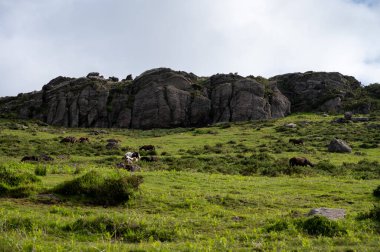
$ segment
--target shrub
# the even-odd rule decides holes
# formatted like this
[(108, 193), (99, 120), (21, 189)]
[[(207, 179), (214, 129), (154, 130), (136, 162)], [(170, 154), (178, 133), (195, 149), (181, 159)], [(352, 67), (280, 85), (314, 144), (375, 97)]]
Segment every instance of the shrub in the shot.
[(46, 176), (47, 172), (46, 166), (37, 166), (35, 169), (34, 173), (36, 174), (34, 175), (41, 176)]
[(323, 216), (322, 216), (317, 215), (312, 217), (298, 223), (298, 225), (302, 230), (306, 232), (310, 235), (321, 236), (329, 236), (327, 237), (340, 236), (346, 234), (347, 232), (338, 222), (331, 220)]
[(374, 188), (373, 195), (376, 197), (380, 197), (380, 184), (375, 190)]
[(37, 185), (41, 182), (39, 178), (32, 174), (22, 171), (17, 171), (5, 168), (6, 167), (0, 167), (0, 197), (9, 197), (16, 198), (27, 197), (37, 191), (38, 187)]
[(266, 230), (267, 232), (276, 231), (283, 231), (288, 229), (290, 225), (289, 224), (286, 220), (277, 220), (277, 221), (267, 227), (266, 226)]
[(149, 227), (146, 224), (129, 222), (123, 221), (122, 219), (118, 219), (107, 217), (101, 216), (103, 217), (91, 218), (81, 218), (75, 221), (75, 222), (64, 227), (65, 230), (70, 231), (74, 231), (83, 233), (87, 234), (102, 233), (108, 233), (112, 234), (116, 238), (121, 238), (125, 241), (130, 242), (139, 242), (150, 239), (163, 242), (168, 241), (174, 240), (176, 234), (175, 230), (161, 229)]
[(0, 227), (2, 231), (17, 230), (22, 230), (31, 231), (33, 228), (34, 225), (33, 220), (27, 217), (11, 217), (13, 218), (6, 219), (0, 222)]
[(334, 173), (336, 171), (337, 167), (333, 164), (331, 163), (327, 160), (322, 160), (324, 161), (319, 162), (314, 168), (318, 170), (325, 171), (330, 173)]
[(68, 196), (76, 196), (85, 197), (85, 201), (91, 202), (95, 204), (116, 205), (127, 202), (143, 181), (143, 179), (141, 175), (135, 176), (117, 175), (113, 177), (106, 177), (100, 173), (95, 171), (90, 171), (84, 175), (71, 181), (67, 181), (56, 186), (52, 191), (58, 194)]
[(343, 163), (341, 167), (345, 170), (351, 170), (355, 178), (362, 179), (379, 179), (380, 177), (380, 163), (377, 161), (370, 161), (365, 159), (360, 161), (357, 164), (353, 163)]
[(41, 181), (35, 176), (29, 173), (21, 171), (17, 171), (5, 168), (4, 166), (0, 167), (0, 183), (2, 183), (6, 184), (10, 186), (17, 186), (23, 184), (28, 184), (32, 183), (39, 182)]
[(361, 220), (366, 219), (371, 219), (375, 221), (380, 222), (380, 205), (374, 205), (373, 209), (366, 213), (362, 213), (358, 215), (357, 219)]

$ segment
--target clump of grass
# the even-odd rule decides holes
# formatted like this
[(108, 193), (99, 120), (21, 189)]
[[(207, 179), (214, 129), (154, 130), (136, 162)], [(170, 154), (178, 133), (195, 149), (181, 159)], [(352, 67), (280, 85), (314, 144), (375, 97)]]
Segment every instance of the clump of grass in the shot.
[(112, 234), (114, 238), (121, 239), (128, 242), (138, 242), (150, 240), (165, 242), (166, 241), (173, 241), (177, 233), (173, 230), (169, 230), (160, 228), (148, 227), (146, 224), (133, 222), (127, 222), (120, 219), (112, 218), (105, 216), (100, 217), (92, 218), (82, 218), (78, 219), (74, 222), (64, 227), (64, 231), (73, 231), (86, 234), (107, 233)]
[(355, 178), (360, 179), (379, 179), (380, 177), (380, 163), (377, 161), (371, 161), (364, 159), (355, 164), (356, 163), (343, 163), (342, 166), (343, 170), (351, 170), (352, 173)]
[(100, 173), (95, 171), (90, 171), (82, 176), (73, 180), (62, 183), (53, 188), (53, 192), (61, 195), (82, 197), (83, 201), (88, 201), (95, 204), (106, 205), (118, 205), (127, 202), (143, 181), (143, 177), (139, 175), (129, 176), (118, 174), (112, 177), (106, 177)]
[(265, 228), (265, 229), (267, 232), (271, 232), (273, 231), (275, 232), (284, 231), (290, 228), (290, 223), (288, 221), (284, 220), (278, 220), (276, 221)]
[(374, 196), (380, 198), (380, 184), (375, 190), (374, 188), (373, 194)]
[(367, 219), (371, 219), (375, 221), (380, 222), (380, 206), (378, 203), (377, 205), (373, 205), (375, 206), (368, 212), (359, 214), (357, 218), (357, 219), (362, 220)]
[(32, 174), (24, 171), (7, 169), (6, 167), (2, 166), (0, 168), (0, 197), (9, 197), (16, 198), (27, 197), (36, 192), (38, 188), (38, 184), (41, 182), (39, 178)]
[(25, 217), (13, 217), (11, 218), (2, 220), (0, 223), (0, 228), (2, 231), (19, 230), (31, 231), (33, 228), (34, 224), (31, 218)]
[(38, 176), (46, 176), (47, 172), (46, 166), (36, 166), (35, 170), (34, 171), (35, 175)]
[(307, 220), (302, 220), (297, 223), (298, 227), (310, 235), (319, 236), (329, 236), (327, 237), (341, 236), (347, 234), (347, 230), (341, 225), (337, 222), (329, 219), (323, 216), (316, 215), (311, 218), (305, 219)]

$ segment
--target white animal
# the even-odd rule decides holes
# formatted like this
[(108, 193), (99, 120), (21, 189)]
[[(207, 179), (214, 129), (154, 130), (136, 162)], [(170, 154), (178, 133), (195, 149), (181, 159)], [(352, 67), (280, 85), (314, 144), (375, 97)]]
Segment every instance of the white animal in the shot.
[(124, 155), (125, 160), (127, 160), (128, 164), (131, 160), (131, 162), (135, 162), (139, 161), (140, 157), (139, 153), (137, 152), (129, 152), (125, 153), (125, 157)]

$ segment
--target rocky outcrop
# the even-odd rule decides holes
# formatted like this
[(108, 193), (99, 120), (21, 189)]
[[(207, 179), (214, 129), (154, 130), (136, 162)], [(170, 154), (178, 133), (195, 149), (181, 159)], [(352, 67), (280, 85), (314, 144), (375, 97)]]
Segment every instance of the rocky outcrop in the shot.
[(294, 73), (275, 76), (269, 79), (276, 82), (279, 89), (290, 101), (292, 105), (290, 109), (294, 112), (317, 111), (322, 111), (332, 113), (336, 113), (342, 111), (343, 107), (343, 100), (354, 96), (354, 91), (360, 88), (360, 83), (353, 77), (343, 75), (339, 73), (315, 72), (309, 72), (303, 73)]
[(351, 96), (353, 91), (361, 85), (352, 77), (344, 76), (338, 73), (316, 73), (312, 72), (289, 74), (276, 76), (268, 80), (264, 78), (251, 76), (243, 77), (236, 74), (217, 74), (210, 77), (199, 77), (193, 74), (180, 71), (174, 71), (168, 68), (157, 68), (145, 72), (134, 79), (130, 76), (120, 81), (115, 77), (105, 78), (96, 72), (89, 73), (86, 77), (77, 78), (57, 77), (44, 86), (41, 91), (27, 94), (21, 94), (16, 97), (6, 97), (0, 99), (0, 116), (9, 115), (24, 119), (33, 118), (38, 119), (52, 125), (71, 127), (113, 127), (142, 129), (199, 126), (204, 126), (212, 123), (257, 120), (284, 117), (292, 111), (309, 111), (318, 110), (336, 112), (340, 110), (345, 99)]

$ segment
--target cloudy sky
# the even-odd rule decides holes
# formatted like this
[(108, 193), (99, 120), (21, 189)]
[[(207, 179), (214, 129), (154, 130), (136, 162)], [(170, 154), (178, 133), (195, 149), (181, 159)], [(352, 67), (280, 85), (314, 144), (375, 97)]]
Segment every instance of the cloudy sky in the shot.
[(131, 73), (134, 77), (151, 68), (165, 67), (192, 72), (198, 75), (206, 76), (218, 73), (237, 72), (241, 75), (261, 75), (267, 77), (288, 72), (321, 71), (335, 71), (354, 76), (364, 84), (380, 82), (380, 0), (158, 0), (0, 0), (0, 96), (16, 95), (21, 92), (28, 92), (39, 89), (50, 80), (60, 75), (72, 77), (85, 76), (88, 72), (97, 71), (106, 76), (115, 76), (122, 78)]

